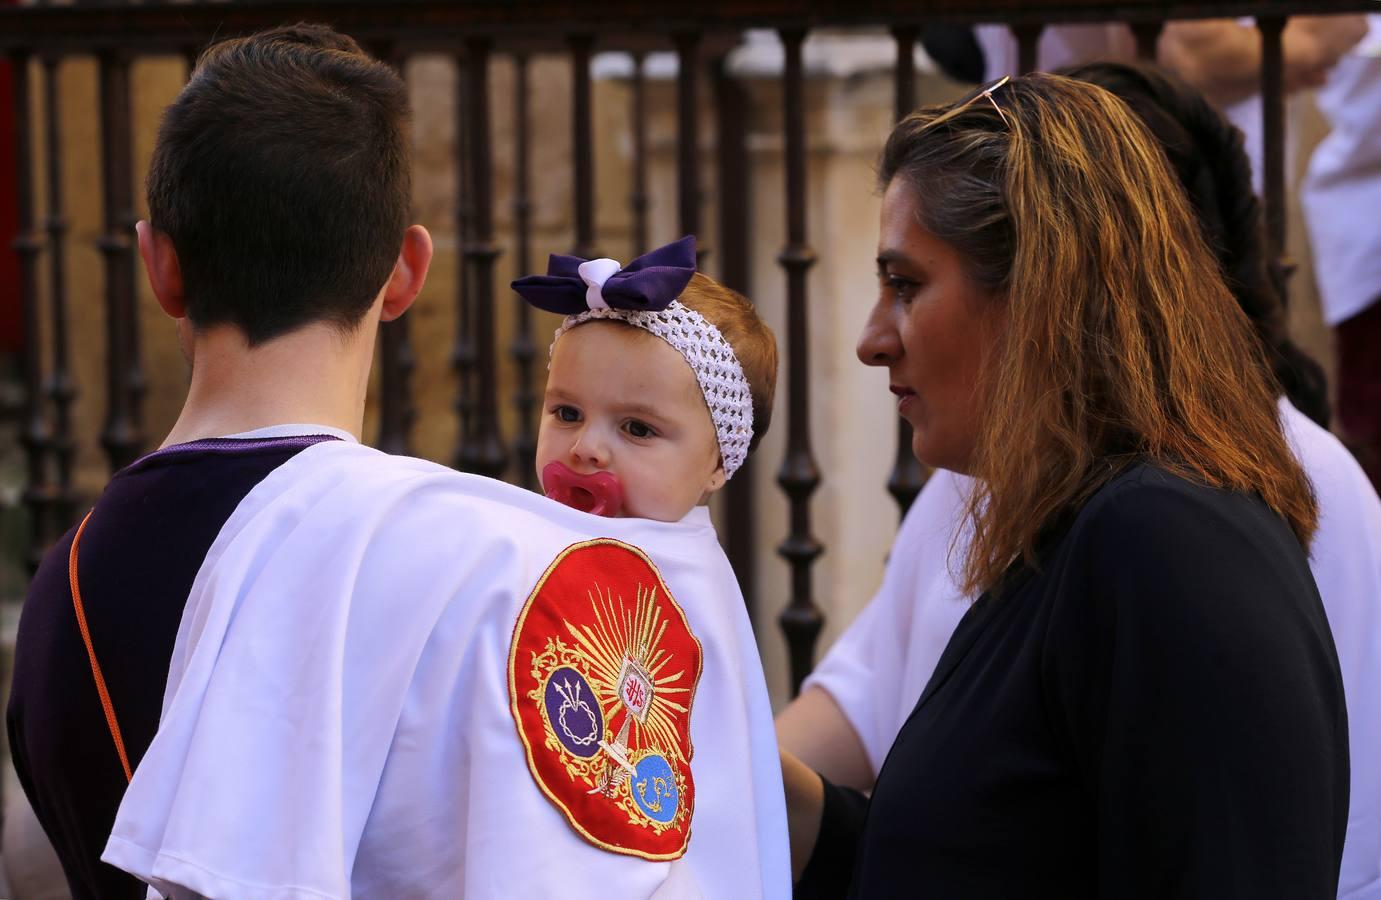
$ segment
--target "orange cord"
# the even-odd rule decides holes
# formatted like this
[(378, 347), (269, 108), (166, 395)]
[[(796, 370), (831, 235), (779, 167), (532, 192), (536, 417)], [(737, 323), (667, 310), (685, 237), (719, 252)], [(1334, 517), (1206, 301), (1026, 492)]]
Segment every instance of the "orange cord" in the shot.
[(132, 778), (132, 772), (111, 699), (95, 653), (93, 644), (89, 631), (79, 588), (77, 566), (79, 542), (92, 513), (88, 512), (78, 528), (72, 543), (69, 558), (69, 579), (72, 598), (78, 624), (88, 655), (93, 676), (111, 735), (128, 783)]

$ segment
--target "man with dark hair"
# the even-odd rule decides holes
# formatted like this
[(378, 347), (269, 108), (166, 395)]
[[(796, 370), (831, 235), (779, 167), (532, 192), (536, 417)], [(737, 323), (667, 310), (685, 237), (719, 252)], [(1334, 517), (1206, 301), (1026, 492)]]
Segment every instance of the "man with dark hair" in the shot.
[(301, 25), (228, 41), (210, 49), (165, 117), (148, 178), (150, 221), (138, 224), (139, 247), (155, 297), (176, 321), (193, 373), (185, 408), (162, 448), (117, 473), (85, 521), (50, 551), (32, 585), (19, 633), (8, 725), (21, 780), (79, 898), (139, 897), (143, 881), (165, 896), (221, 898), (731, 896), (789, 895), (784, 804), (762, 666), (736, 583), (703, 507), (679, 522), (595, 518), (516, 487), (358, 445), (377, 325), (404, 313), (421, 289), (432, 253), (427, 231), (408, 222), (407, 95), (395, 73), (328, 28)]
[[(203, 55), (191, 80), (165, 114), (148, 180), (149, 221), (138, 223), (138, 244), (159, 305), (176, 320), (193, 375), (183, 411), (160, 449), (116, 474), (81, 531), (80, 570), (68, 576), (78, 531), (73, 530), (51, 549), (33, 581), (18, 637), (8, 725), (19, 779), (58, 854), (75, 897), (131, 897), (145, 894), (141, 882), (99, 861), (128, 776), (153, 739), (181, 611), (200, 564), (228, 516), (260, 481), (307, 446), (323, 440), (358, 440), (377, 324), (405, 313), (427, 276), (432, 243), (422, 226), (406, 224), (410, 198), (406, 89), (393, 71), (329, 28), (301, 25), (217, 44)], [(84, 629), (73, 623), (73, 586), (84, 601)], [(123, 752), (113, 752), (107, 711), (123, 738)], [(105, 679), (102, 693), (91, 689), (95, 664)]]
[[(32, 584), (18, 635), (8, 728), (19, 778), (61, 860), (74, 897), (143, 897), (144, 884), (99, 860), (128, 779), (154, 737), (174, 642), (192, 582), (218, 533), (247, 494), (284, 463), (319, 441), (358, 441), (377, 327), (407, 310), (424, 283), (432, 250), (426, 229), (406, 223), (410, 201), (406, 90), (392, 69), (366, 56), (353, 40), (321, 26), (298, 25), (215, 45), (203, 55), (188, 85), (165, 114), (148, 179), (149, 221), (137, 224), (139, 248), (159, 305), (174, 318), (193, 373), (186, 404), (161, 449), (115, 474), (82, 530), (69, 533), (50, 550)], [(74, 621), (73, 586), (85, 606), (83, 628)], [(122, 753), (112, 749), (112, 722), (122, 737)], [(80, 568), (68, 573), (80, 533)], [(96, 665), (104, 689), (91, 687)]]

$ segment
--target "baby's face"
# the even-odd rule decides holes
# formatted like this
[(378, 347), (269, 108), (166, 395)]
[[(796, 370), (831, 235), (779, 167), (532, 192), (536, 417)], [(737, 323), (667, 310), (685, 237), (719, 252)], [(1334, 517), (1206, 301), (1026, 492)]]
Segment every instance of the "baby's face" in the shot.
[(692, 369), (676, 350), (661, 339), (641, 329), (622, 324), (596, 321), (577, 326), (557, 339), (550, 364), (536, 457), (539, 479), (547, 465), (557, 461), (580, 475), (608, 472), (620, 481), (624, 499), (621, 515), (676, 522), (725, 482), (714, 426)]

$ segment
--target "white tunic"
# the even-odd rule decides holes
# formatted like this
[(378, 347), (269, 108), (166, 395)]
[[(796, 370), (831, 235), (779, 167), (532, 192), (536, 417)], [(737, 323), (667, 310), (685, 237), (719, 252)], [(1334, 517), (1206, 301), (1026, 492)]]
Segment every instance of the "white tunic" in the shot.
[(1325, 322), (1333, 326), (1359, 313), (1381, 297), (1381, 141), (1381, 14), (1370, 14), (1368, 35), (1332, 69), (1326, 85), (1317, 92), (1316, 103), (1333, 128), (1315, 150), (1300, 195), (1307, 223)]
[[(703, 507), (676, 523), (594, 518), (506, 484), (340, 442), (325, 442), (303, 451), (253, 489), (227, 522), (197, 575), (176, 640), (159, 732), (134, 775), (103, 858), (163, 891), (235, 898), (682, 897), (789, 897), (790, 881), (785, 812), (771, 712), (756, 645), (737, 584)], [(562, 550), (596, 536), (617, 539), (645, 550), (701, 648), (703, 667), (693, 694), (674, 697), (688, 707), (695, 803), (684, 856), (654, 862), (587, 843), (537, 784), (515, 721), (525, 693), (510, 702), (509, 668), (520, 612)], [(647, 663), (657, 691), (673, 677), (653, 659)]]
[[(1381, 899), (1381, 501), (1353, 458), (1333, 435), (1316, 425), (1282, 398), (1278, 406), (1288, 439), (1314, 485), (1320, 508), (1320, 522), (1311, 550), (1311, 567), (1334, 635), (1348, 704), (1351, 765), (1351, 801), (1338, 896), (1358, 900)], [(940, 656), (969, 603), (955, 582), (966, 544), (959, 517), (970, 479), (944, 470), (935, 471), (902, 523), (879, 591), (832, 647), (804, 684), (825, 689), (837, 702), (862, 742), (875, 774), (929, 679)]]

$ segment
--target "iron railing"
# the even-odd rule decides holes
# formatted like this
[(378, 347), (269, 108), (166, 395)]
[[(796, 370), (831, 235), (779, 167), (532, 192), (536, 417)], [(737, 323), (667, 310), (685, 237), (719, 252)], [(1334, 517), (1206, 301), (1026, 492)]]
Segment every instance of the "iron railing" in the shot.
[[(19, 230), (10, 244), (19, 257), (26, 349), (23, 445), (27, 460), (30, 564), (72, 521), (75, 510), (73, 405), (66, 242), (57, 65), (65, 56), (86, 55), (98, 59), (104, 230), (97, 243), (104, 262), (106, 377), (102, 387), (106, 401), (101, 443), (112, 471), (135, 459), (149, 443), (141, 415), (144, 388), (135, 293), (130, 65), (140, 56), (176, 54), (190, 60), (209, 39), (299, 20), (331, 22), (401, 69), (411, 54), (445, 52), (457, 58), (461, 81), (456, 107), (457, 322), (451, 353), (460, 437), (450, 461), (461, 469), (532, 482), (537, 344), (526, 304), (514, 303), (514, 336), (506, 351), (518, 383), (510, 401), (520, 424), (513, 435), (501, 435), (494, 263), (502, 251), (515, 254), (519, 272), (532, 269), (531, 146), (529, 63), (538, 54), (563, 54), (571, 63), (573, 249), (583, 256), (597, 253), (590, 59), (595, 52), (616, 49), (631, 52), (632, 244), (639, 252), (647, 246), (649, 198), (643, 60), (648, 52), (668, 49), (677, 55), (676, 205), (681, 232), (702, 236), (699, 113), (702, 102), (700, 78), (708, 68), (717, 123), (716, 180), (721, 197), (717, 247), (708, 256), (725, 284), (749, 293), (751, 214), (782, 216), (787, 238), (777, 258), (787, 284), (785, 407), (787, 447), (777, 478), (790, 503), (789, 528), (778, 549), (791, 569), (790, 601), (781, 617), (795, 688), (810, 668), (824, 619), (812, 595), (812, 566), (824, 549), (812, 530), (812, 498), (822, 478), (812, 451), (809, 271), (816, 258), (808, 216), (803, 43), (813, 28), (886, 27), (896, 40), (895, 113), (899, 118), (915, 105), (914, 43), (928, 23), (1006, 22), (1018, 38), (1022, 71), (1033, 68), (1040, 30), (1053, 22), (1123, 21), (1132, 26), (1141, 55), (1151, 55), (1164, 20), (1254, 16), (1263, 41), (1264, 197), (1272, 259), (1282, 258), (1286, 225), (1281, 34), (1288, 15), (1367, 11), (1371, 0), (1200, 2), (1060, 0), (702, 0), (696, 3), (614, 0), (576, 4), (551, 0), (381, 0), (353, 2), (130, 3), (109, 1), (0, 8), (0, 50), (13, 64)], [(774, 28), (786, 51), (782, 87), (785, 173), (783, 210), (750, 211), (741, 206), (752, 178), (743, 139), (744, 91), (723, 65), (724, 54), (747, 28)], [(382, 328), (379, 447), (408, 453), (416, 411), (410, 378), (416, 362), (405, 317)], [(490, 62), (501, 54), (513, 59), (516, 172), (511, 195), (512, 227), (502, 245), (496, 236)], [(755, 546), (749, 477), (731, 484), (726, 544), (751, 601)], [(903, 422), (888, 488), (904, 510), (924, 482)], [(37, 186), (34, 150), (41, 121), (46, 180)], [(42, 80), (42, 114), (30, 102), (33, 78)], [(42, 188), (47, 216), (35, 219), (35, 193)], [(40, 266), (47, 262), (46, 290), (40, 296)]]

